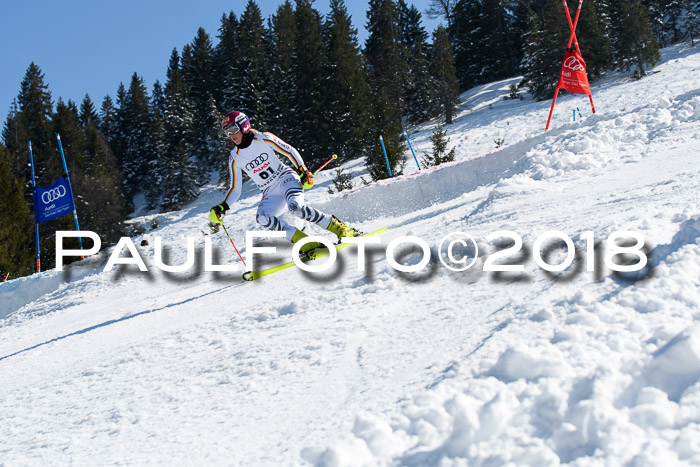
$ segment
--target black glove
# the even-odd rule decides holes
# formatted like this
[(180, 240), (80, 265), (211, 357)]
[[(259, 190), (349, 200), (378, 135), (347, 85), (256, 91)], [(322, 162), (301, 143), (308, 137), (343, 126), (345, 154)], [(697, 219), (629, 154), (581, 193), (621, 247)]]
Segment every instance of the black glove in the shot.
[(211, 208), (209, 218), (214, 223), (221, 223), (221, 217), (225, 212), (229, 210), (229, 206), (226, 202), (222, 202), (222, 203)]

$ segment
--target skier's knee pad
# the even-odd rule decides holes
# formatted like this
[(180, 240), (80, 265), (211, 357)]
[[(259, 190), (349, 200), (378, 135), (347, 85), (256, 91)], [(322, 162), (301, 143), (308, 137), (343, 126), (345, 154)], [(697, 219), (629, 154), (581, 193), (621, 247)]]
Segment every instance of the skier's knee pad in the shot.
[(268, 230), (279, 231), (286, 230), (286, 224), (274, 216), (264, 212), (259, 211), (256, 215), (256, 221), (263, 227)]
[(256, 215), (256, 222), (262, 226), (266, 228), (269, 228), (272, 222), (272, 218), (265, 213), (266, 212), (258, 211)]
[(288, 209), (290, 213), (297, 217), (304, 219), (304, 213), (303, 206), (299, 205), (296, 201), (292, 200), (288, 203)]

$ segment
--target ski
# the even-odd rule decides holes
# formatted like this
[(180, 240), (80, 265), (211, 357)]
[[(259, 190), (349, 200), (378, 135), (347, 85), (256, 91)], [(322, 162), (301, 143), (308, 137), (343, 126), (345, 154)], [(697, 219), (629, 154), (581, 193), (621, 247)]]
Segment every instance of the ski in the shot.
[[(243, 274), (243, 279), (247, 281), (252, 281), (285, 269), (287, 269), (296, 265), (295, 261), (291, 261), (274, 267), (258, 271), (248, 271)], [(312, 254), (306, 257), (299, 258), (302, 262), (306, 262), (322, 258), (329, 255), (330, 251), (326, 247), (321, 247), (314, 250)], [(377, 235), (384, 233), (388, 227), (384, 227), (368, 234), (358, 235), (362, 237)], [(341, 250), (347, 247), (354, 245), (353, 243), (343, 243), (335, 245), (335, 251)]]

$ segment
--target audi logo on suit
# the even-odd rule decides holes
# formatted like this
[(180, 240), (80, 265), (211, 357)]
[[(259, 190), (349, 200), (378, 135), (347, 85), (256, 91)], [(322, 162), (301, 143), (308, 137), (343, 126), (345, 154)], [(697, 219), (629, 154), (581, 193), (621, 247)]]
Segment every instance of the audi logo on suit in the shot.
[(251, 171), (265, 163), (269, 158), (268, 154), (267, 153), (263, 153), (247, 164), (246, 165), (246, 170)]

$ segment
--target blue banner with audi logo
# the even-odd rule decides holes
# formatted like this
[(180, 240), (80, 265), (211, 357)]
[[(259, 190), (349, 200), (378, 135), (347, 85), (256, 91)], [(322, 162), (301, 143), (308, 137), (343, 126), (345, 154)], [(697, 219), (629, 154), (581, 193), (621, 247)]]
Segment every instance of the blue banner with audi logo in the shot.
[(43, 187), (37, 186), (33, 192), (34, 209), (36, 224), (54, 219), (70, 213), (74, 210), (73, 197), (71, 190), (70, 185), (63, 175), (58, 180), (48, 187)]

